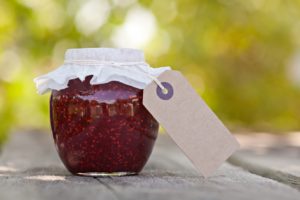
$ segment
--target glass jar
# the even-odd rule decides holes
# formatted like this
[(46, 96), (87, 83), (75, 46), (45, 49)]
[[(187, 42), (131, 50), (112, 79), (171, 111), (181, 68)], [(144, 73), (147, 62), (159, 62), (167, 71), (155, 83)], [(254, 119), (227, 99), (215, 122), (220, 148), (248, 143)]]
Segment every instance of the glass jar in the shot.
[(105, 84), (91, 85), (90, 82), (92, 76), (88, 76), (82, 83), (78, 78), (69, 81), (68, 88), (58, 91), (53, 91), (51, 96), (50, 105), (51, 125), (55, 144), (61, 159), (69, 171), (74, 174), (85, 175), (122, 175), (135, 174), (141, 171), (148, 159), (153, 147), (158, 132), (159, 124), (146, 109), (142, 103), (143, 91), (116, 81), (113, 81)]
[(70, 172), (77, 175), (98, 176), (116, 176), (137, 174), (141, 171), (150, 156), (158, 132), (159, 124), (143, 105), (143, 89), (156, 77), (165, 71), (170, 69), (169, 67), (151, 68), (144, 60), (142, 51), (131, 49), (91, 48), (85, 49), (71, 49), (66, 52), (64, 65), (49, 73), (38, 77), (34, 80), (37, 86), (38, 92), (42, 94), (48, 91), (52, 91), (50, 102), (50, 117), (52, 130), (56, 148), (63, 163)]

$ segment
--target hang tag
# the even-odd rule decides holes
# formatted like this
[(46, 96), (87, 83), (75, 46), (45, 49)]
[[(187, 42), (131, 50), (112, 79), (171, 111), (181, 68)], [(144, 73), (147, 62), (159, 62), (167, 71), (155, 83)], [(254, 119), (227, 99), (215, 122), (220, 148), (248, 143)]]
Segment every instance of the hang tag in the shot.
[(158, 79), (167, 90), (164, 92), (154, 81), (144, 88), (143, 103), (148, 110), (165, 129), (166, 131), (192, 162), (198, 171), (205, 177), (209, 176), (235, 151), (239, 148), (239, 144), (235, 138), (199, 96), (180, 72), (171, 70), (168, 70), (160, 75)]

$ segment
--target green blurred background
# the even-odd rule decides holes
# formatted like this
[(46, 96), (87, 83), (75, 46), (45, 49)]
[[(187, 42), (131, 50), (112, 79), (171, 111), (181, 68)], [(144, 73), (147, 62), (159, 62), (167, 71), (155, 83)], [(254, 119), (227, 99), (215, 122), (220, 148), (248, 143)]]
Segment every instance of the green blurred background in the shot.
[(300, 130), (300, 0), (154, 0), (24, 0), (0, 0), (0, 137), (2, 142), (10, 131), (23, 129), (49, 129), (48, 102), (49, 94), (42, 96), (37, 95), (32, 79), (57, 67), (62, 63), (65, 50), (69, 48), (92, 47), (120, 47), (139, 48), (144, 50), (148, 62), (153, 66), (170, 66), (183, 72), (192, 84), (223, 121), (234, 131), (248, 130), (253, 131), (267, 131), (279, 133)]

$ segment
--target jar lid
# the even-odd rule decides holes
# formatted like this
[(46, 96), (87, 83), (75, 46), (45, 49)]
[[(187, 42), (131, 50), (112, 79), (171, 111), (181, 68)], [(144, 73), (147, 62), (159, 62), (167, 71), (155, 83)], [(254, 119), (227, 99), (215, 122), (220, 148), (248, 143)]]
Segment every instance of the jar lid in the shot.
[(113, 48), (84, 48), (80, 49), (70, 49), (66, 51), (64, 64), (50, 73), (38, 77), (34, 79), (39, 94), (43, 94), (52, 90), (61, 90), (67, 88), (69, 80), (78, 78), (83, 82), (87, 76), (94, 75), (90, 82), (93, 85), (107, 83), (111, 81), (118, 81), (136, 88), (143, 89), (154, 79), (150, 77), (156, 77), (165, 71), (170, 69), (170, 67), (151, 68), (145, 61), (143, 52), (135, 49), (127, 49), (121, 48), (117, 49)]

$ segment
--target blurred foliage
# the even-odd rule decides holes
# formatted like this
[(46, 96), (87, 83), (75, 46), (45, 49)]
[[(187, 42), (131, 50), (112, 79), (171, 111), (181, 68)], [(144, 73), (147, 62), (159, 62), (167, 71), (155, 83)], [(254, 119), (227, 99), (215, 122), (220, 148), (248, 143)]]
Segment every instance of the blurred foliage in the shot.
[(224, 122), (234, 130), (245, 129), (255, 130), (284, 131), (296, 130), (300, 128), (300, 87), (299, 62), (292, 62), (299, 57), (300, 36), (300, 0), (174, 0), (170, 1), (154, 0), (41, 0), (0, 0), (0, 141), (5, 137), (5, 133), (14, 128), (49, 128), (48, 105), (49, 95), (37, 96), (32, 79), (57, 67), (63, 62), (63, 54), (67, 48), (94, 47), (127, 47), (140, 48), (145, 51), (148, 62), (155, 66), (168, 65), (183, 72), (192, 84)]

